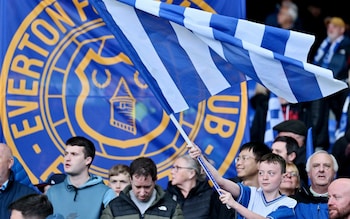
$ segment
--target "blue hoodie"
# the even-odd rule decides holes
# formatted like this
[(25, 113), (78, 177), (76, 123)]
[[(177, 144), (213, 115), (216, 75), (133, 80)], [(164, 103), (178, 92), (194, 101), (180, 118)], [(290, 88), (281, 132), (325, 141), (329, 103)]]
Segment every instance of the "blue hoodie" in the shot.
[(54, 208), (54, 213), (61, 214), (64, 218), (85, 219), (99, 219), (102, 211), (107, 205), (110, 201), (116, 197), (116, 195), (114, 191), (104, 184), (102, 177), (91, 174), (89, 180), (83, 185), (77, 188), (72, 185), (68, 177), (66, 177), (65, 181), (61, 183), (51, 186), (47, 192), (47, 195), (52, 204)]

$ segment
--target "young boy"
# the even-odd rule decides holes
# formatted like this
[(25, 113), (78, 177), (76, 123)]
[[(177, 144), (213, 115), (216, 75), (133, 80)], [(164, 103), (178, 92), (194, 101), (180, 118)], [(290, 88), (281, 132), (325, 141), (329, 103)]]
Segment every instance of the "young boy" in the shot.
[(109, 179), (108, 186), (115, 191), (116, 195), (119, 196), (120, 192), (128, 185), (130, 184), (130, 170), (128, 166), (126, 165), (121, 164), (117, 164), (117, 165), (112, 166), (109, 171), (108, 178)]
[(240, 183), (235, 183), (222, 177), (219, 173), (203, 156), (198, 146), (190, 146), (189, 153), (192, 158), (196, 158), (201, 157), (202, 160), (206, 165), (214, 178), (222, 189), (219, 191), (221, 192), (220, 199), (222, 203), (227, 205), (239, 213), (238, 218), (252, 218), (256, 219), (261, 218), (272, 218), (276, 219), (283, 218), (295, 218), (294, 208), (296, 204), (295, 200), (280, 194), (279, 189), (286, 166), (285, 160), (279, 155), (270, 153), (263, 156), (260, 161), (258, 174), (259, 188), (245, 186)]

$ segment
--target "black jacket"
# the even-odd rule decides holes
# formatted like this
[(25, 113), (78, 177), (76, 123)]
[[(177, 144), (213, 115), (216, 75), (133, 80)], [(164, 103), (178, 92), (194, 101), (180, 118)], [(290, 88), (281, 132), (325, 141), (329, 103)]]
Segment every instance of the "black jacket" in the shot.
[(221, 203), (217, 196), (215, 195), (215, 191), (210, 187), (207, 181), (198, 181), (195, 187), (191, 189), (191, 190), (186, 198), (183, 195), (180, 190), (177, 186), (173, 186), (170, 181), (167, 188), (166, 193), (169, 196), (174, 200), (180, 205), (184, 215), (184, 219), (211, 219), (215, 211), (214, 207)]

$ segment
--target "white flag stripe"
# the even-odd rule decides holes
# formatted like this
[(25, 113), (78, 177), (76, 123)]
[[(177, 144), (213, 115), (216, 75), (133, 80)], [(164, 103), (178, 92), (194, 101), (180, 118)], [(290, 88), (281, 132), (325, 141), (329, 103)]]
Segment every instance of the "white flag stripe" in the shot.
[[(311, 35), (307, 35), (303, 34), (301, 37), (301, 33), (293, 31), (291, 31), (290, 34), (291, 35), (288, 40), (285, 51), (285, 56), (297, 59), (303, 62), (307, 62), (307, 58), (309, 53), (309, 50), (314, 42), (314, 37)], [(299, 49), (301, 48), (294, 46), (297, 45), (298, 45), (298, 40), (299, 42), (302, 37), (303, 39), (303, 45), (304, 47), (309, 49)]]
[[(143, 28), (139, 21), (138, 17), (132, 7), (116, 1), (112, 0), (104, 0), (107, 8), (117, 24), (123, 32), (139, 55), (142, 61), (146, 67), (152, 74), (155, 80), (159, 80), (163, 82), (159, 86), (163, 93), (168, 95), (166, 97), (171, 108), (175, 110), (182, 111), (188, 108), (188, 105), (164, 66)], [(119, 19), (115, 16), (123, 17), (123, 19)], [(131, 29), (130, 27), (130, 23), (134, 23)]]
[[(268, 87), (270, 91), (274, 93), (278, 93), (286, 99), (292, 102), (297, 102), (297, 100), (292, 92), (288, 83), (288, 79), (285, 76), (284, 72), (283, 67), (279, 61), (273, 59), (273, 54), (271, 51), (264, 49), (259, 49), (262, 53), (255, 53), (258, 51), (251, 49), (252, 44), (243, 42), (243, 47), (249, 51), (255, 51), (249, 53), (250, 58), (253, 65), (256, 73), (259, 78), (264, 86)], [(282, 90), (279, 88), (281, 87), (285, 88)], [(266, 63), (270, 63), (267, 67)]]
[[(166, 111), (179, 112), (187, 108), (189, 104), (193, 104), (221, 91), (239, 81), (232, 74), (231, 68), (235, 72), (240, 72), (262, 84), (272, 92), (292, 103), (315, 100), (332, 94), (345, 88), (347, 84), (333, 78), (331, 71), (306, 63), (305, 59), (314, 40), (313, 36), (305, 34), (216, 14), (212, 14), (204, 11), (159, 2), (151, 0), (118, 0), (133, 8), (135, 1), (138, 9), (134, 20), (128, 20), (124, 13), (110, 11), (110, 15), (117, 14), (113, 20), (109, 15), (103, 16), (106, 20), (107, 25), (112, 26), (112, 32), (132, 44), (134, 51), (131, 55), (137, 66), (147, 68), (145, 77), (149, 79), (152, 74), (153, 79), (147, 80), (156, 90), (161, 92), (172, 109)], [(162, 47), (155, 42), (169, 37), (170, 41), (159, 41), (167, 47)], [(123, 27), (118, 27), (118, 19), (123, 21)], [(210, 49), (216, 52), (222, 59), (216, 57)], [(139, 22), (135, 25), (134, 21), (138, 15)], [(119, 28), (124, 32), (125, 36), (121, 36)], [(177, 55), (182, 62), (177, 62)], [(161, 15), (161, 19), (153, 17)], [(170, 26), (171, 21), (175, 23)], [(305, 94), (306, 88), (309, 92)], [(144, 34), (139, 34), (140, 30)], [(151, 15), (143, 12), (149, 12)], [(139, 30), (135, 30), (134, 26)]]
[(234, 36), (243, 41), (251, 43), (255, 45), (260, 46), (265, 32), (265, 26), (263, 25), (255, 25), (254, 30), (255, 31), (250, 31), (252, 30), (251, 23), (247, 21), (243, 20), (239, 20), (237, 26), (236, 31)]
[[(319, 86), (323, 96), (327, 96), (328, 95), (334, 91), (334, 87), (333, 86), (329, 86), (331, 81), (332, 82), (335, 84), (340, 82), (339, 81), (333, 78), (333, 74), (330, 70), (314, 65), (308, 63), (304, 63), (304, 69), (309, 70), (307, 71), (315, 72), (316, 78), (320, 86)], [(343, 86), (341, 85), (343, 84), (339, 84), (339, 87)]]
[[(177, 34), (180, 45), (185, 49), (192, 62), (196, 69), (198, 74), (209, 91), (211, 95), (214, 95), (225, 89), (230, 87), (230, 85), (217, 68), (211, 57), (211, 55), (208, 46), (197, 37), (189, 31), (174, 23), (172, 23), (173, 28)], [(203, 66), (203, 60), (208, 60), (207, 64)]]
[(266, 128), (264, 138), (264, 143), (269, 146), (271, 147), (272, 144), (275, 138), (276, 137), (274, 132), (273, 127), (285, 120), (284, 119), (281, 104), (278, 97), (272, 93), (271, 92), (270, 97), (268, 103), (268, 109), (266, 119)]

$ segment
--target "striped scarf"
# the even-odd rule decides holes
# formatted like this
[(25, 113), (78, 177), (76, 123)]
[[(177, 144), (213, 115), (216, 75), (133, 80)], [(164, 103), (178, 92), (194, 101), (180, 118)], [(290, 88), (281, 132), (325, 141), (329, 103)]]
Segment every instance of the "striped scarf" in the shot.
[(343, 40), (344, 36), (343, 35), (339, 37), (333, 42), (331, 42), (329, 38), (326, 38), (321, 44), (314, 59), (314, 63), (320, 63), (320, 66), (326, 68), (327, 68), (334, 54), (334, 53), (339, 46), (340, 42)]

